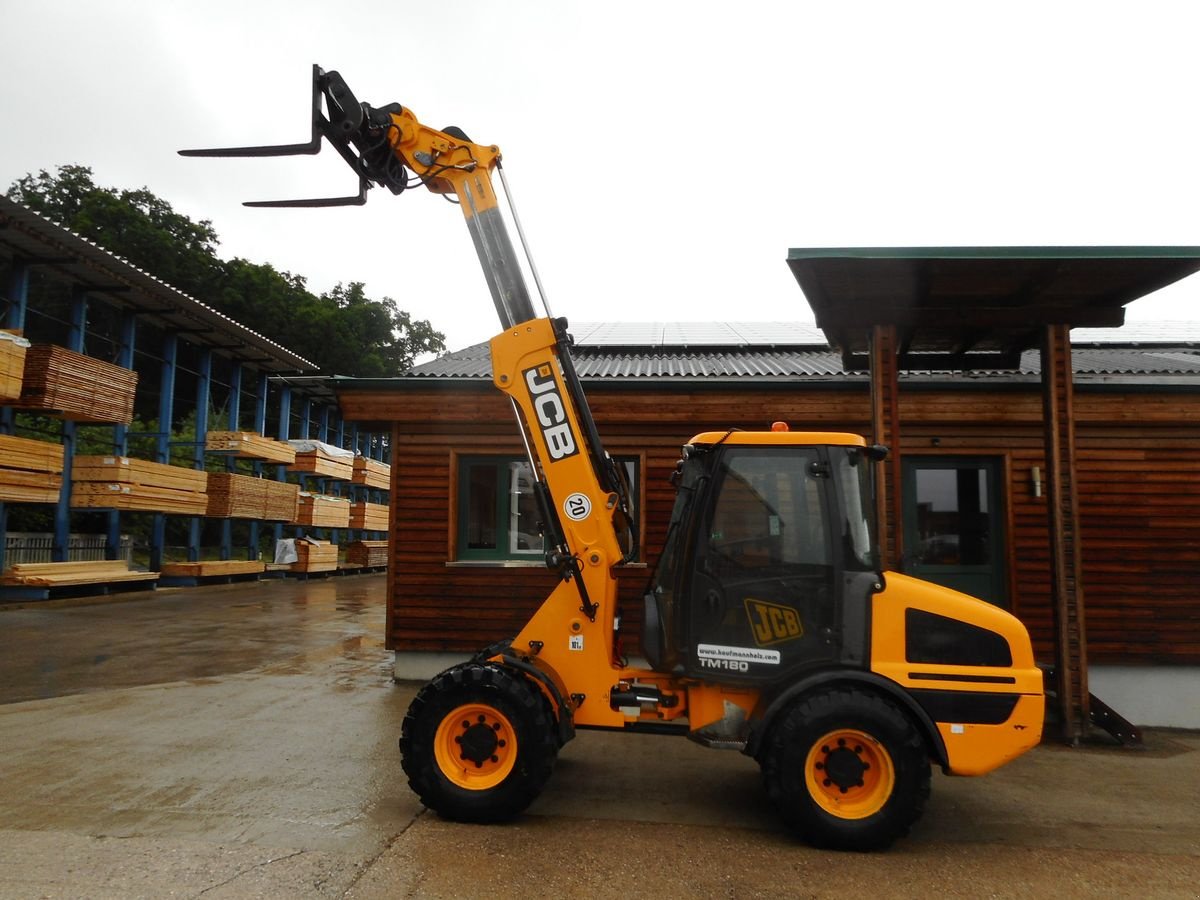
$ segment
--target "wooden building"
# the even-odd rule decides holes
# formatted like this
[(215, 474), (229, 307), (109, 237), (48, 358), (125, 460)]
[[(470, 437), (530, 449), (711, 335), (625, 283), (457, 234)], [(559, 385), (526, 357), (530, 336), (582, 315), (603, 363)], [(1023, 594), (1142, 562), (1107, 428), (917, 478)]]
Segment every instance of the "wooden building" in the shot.
[[(1150, 329), (1074, 331), (1072, 413), (1082, 593), (1086, 598), (1086, 643), (1092, 690), (1136, 724), (1200, 727), (1200, 372), (1200, 327)], [(341, 382), (337, 391), (345, 418), (391, 429), (393, 476), (387, 640), (402, 670), (421, 673), (515, 632), (556, 583), (542, 563), (533, 510), (526, 506), (524, 454), (510, 405), (491, 383), (487, 346), (478, 344), (416, 368), (399, 379)], [(662, 542), (674, 494), (668, 482), (683, 443), (698, 432), (736, 427), (760, 430), (781, 419), (794, 430), (842, 430), (870, 435), (875, 420), (869, 378), (812, 325), (751, 324), (583, 326), (575, 328), (576, 362), (607, 449), (632, 475), (641, 526), (642, 557), (619, 575), (627, 622), (626, 650), (636, 651), (640, 601)], [(1038, 350), (1025, 350), (1009, 362), (1017, 368), (900, 372), (898, 394), (900, 503), (904, 570), (968, 591), (1014, 611), (1029, 626), (1040, 661), (1054, 662), (1056, 642), (1041, 363)]]

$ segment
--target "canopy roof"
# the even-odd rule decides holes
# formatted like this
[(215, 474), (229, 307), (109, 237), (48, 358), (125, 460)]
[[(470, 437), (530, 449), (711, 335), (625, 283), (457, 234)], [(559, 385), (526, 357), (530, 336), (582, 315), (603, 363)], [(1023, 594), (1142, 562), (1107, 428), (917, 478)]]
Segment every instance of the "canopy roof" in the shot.
[(253, 367), (273, 373), (315, 371), (318, 366), (272, 340), (252, 330), (202, 302), (182, 292), (84, 238), (44, 218), (25, 207), (0, 195), (0, 258), (31, 262), (52, 271), (58, 278), (100, 296), (117, 309), (132, 309), (142, 318), (169, 332), (187, 336), (188, 341), (211, 347)]
[(830, 344), (842, 353), (846, 369), (866, 369), (868, 341), (873, 325), (896, 325), (901, 369), (937, 370), (1018, 368), (1022, 351), (1037, 345), (1043, 325), (1058, 324), (1096, 328), (1121, 326), (1126, 304), (1200, 270), (1200, 247), (955, 247), (949, 248), (797, 248), (789, 250), (788, 263)]

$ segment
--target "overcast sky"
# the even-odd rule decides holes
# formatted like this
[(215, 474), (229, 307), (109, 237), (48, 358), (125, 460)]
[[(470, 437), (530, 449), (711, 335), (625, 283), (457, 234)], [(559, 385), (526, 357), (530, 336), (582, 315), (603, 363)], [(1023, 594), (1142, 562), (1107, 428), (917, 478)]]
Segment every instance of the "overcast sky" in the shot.
[[(377, 106), (398, 100), (434, 128), (458, 124), (478, 143), (497, 144), (554, 313), (579, 321), (812, 321), (808, 307), (785, 262), (789, 247), (1003, 245), (1200, 245), (1200, 131), (1196, 125), (1198, 5), (1184, 3), (672, 2), (322, 0), (0, 0), (5, 76), (0, 91), (0, 188), (27, 173), (70, 162), (92, 167), (101, 186), (148, 188), (194, 219), (210, 219), (221, 237), (220, 251), (306, 276), (315, 291), (354, 279), (446, 332), (451, 349), (487, 339), (499, 326), (460, 212), (442, 199), (414, 189), (398, 197), (376, 188), (367, 206), (327, 210), (249, 210), (242, 200), (341, 195), (355, 191), (355, 177), (330, 148), (316, 158), (211, 160), (179, 158), (176, 149), (307, 140), (311, 64), (340, 71), (359, 98)], [(1129, 320), (1194, 319), (1200, 284), (1195, 278), (1130, 306)]]

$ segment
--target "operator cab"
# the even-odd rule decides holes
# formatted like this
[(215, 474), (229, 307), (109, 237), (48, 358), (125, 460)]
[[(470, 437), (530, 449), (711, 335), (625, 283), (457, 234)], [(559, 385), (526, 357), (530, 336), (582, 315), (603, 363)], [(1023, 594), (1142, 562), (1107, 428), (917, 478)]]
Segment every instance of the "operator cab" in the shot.
[(885, 453), (851, 434), (771, 432), (702, 433), (686, 445), (677, 472), (677, 494), (664, 550), (652, 589), (646, 596), (642, 649), (654, 669), (722, 683), (765, 685), (792, 679), (805, 668), (843, 664), (862, 666), (869, 651), (868, 597), (882, 585), (872, 529), (870, 462)]

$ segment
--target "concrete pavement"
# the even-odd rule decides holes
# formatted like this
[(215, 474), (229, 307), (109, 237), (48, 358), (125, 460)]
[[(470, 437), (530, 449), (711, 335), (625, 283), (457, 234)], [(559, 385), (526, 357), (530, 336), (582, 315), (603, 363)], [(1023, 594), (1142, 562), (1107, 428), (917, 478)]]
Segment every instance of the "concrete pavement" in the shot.
[(1044, 746), (982, 780), (934, 776), (933, 799), (912, 836), (884, 855), (849, 855), (812, 850), (781, 833), (759, 785), (757, 766), (740, 754), (708, 750), (679, 739), (586, 732), (565, 748), (545, 793), (518, 822), (492, 828), (449, 823), (422, 809), (403, 781), (396, 746), (400, 721), (417, 685), (391, 682), (391, 655), (383, 647), (383, 577), (358, 577), (160, 591), (104, 603), (0, 610), (0, 897), (484, 897), (506, 892), (538, 897), (750, 897), (845, 896), (848, 890), (889, 897), (1092, 896), (1200, 897), (1200, 733), (1151, 731), (1146, 751)]

